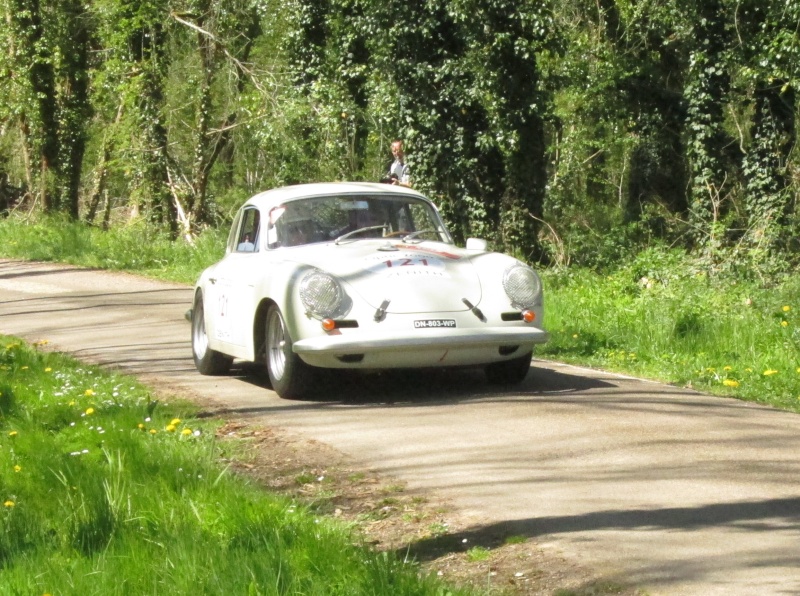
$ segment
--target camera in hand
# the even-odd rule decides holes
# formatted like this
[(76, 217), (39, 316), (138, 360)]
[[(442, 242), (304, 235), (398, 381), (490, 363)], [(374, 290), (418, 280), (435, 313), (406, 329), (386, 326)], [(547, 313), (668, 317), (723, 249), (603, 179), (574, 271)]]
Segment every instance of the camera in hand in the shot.
[(395, 174), (393, 173), (385, 177), (380, 180), (381, 183), (389, 184), (393, 184), (395, 181), (399, 180), (399, 177)]

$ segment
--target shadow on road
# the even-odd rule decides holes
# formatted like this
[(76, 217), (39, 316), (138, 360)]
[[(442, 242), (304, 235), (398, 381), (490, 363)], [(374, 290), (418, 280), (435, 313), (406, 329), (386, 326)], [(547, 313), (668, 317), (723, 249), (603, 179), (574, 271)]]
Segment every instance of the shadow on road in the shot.
[[(0, 279), (12, 279), (22, 277), (28, 278), (38, 276), (45, 276), (57, 274), (72, 274), (77, 268), (61, 265), (54, 266), (50, 268), (44, 269), (35, 268), (29, 265), (25, 266), (23, 263), (14, 261), (7, 263), (0, 263)], [(99, 271), (102, 269), (85, 267), (87, 268), (80, 268), (80, 271)], [(13, 269), (13, 271), (6, 271), (9, 269)]]
[(432, 560), (453, 552), (460, 552), (478, 546), (492, 548), (502, 545), (511, 537), (533, 538), (549, 535), (602, 530), (651, 530), (655, 528), (676, 531), (689, 531), (701, 528), (727, 526), (740, 532), (782, 531), (796, 534), (800, 528), (800, 497), (754, 501), (717, 503), (693, 507), (676, 507), (655, 509), (596, 511), (574, 516), (558, 516), (505, 521), (500, 523), (470, 528), (464, 531), (417, 541), (403, 548), (400, 554), (404, 556), (409, 555), (420, 561)]
[[(178, 305), (182, 306), (186, 304), (185, 290), (168, 288), (155, 290), (142, 290), (125, 292), (77, 293), (61, 296), (61, 302), (54, 304), (51, 296), (32, 297), (28, 296), (14, 300), (1, 300), (1, 304), (23, 304), (31, 309), (8, 312), (1, 315), (6, 317), (32, 315), (64, 315), (65, 313), (87, 311), (93, 309), (114, 310), (123, 305), (128, 309), (140, 306), (147, 307), (151, 306), (166, 307), (172, 305)], [(132, 301), (132, 297), (142, 296), (142, 301)], [(174, 294), (175, 298), (167, 299), (163, 296)], [(38, 306), (40, 303), (47, 306)]]
[[(282, 410), (293, 409), (304, 410), (339, 406), (354, 407), (392, 406), (397, 407), (441, 406), (480, 400), (493, 401), (516, 401), (556, 394), (572, 394), (594, 389), (610, 389), (616, 386), (606, 381), (534, 366), (522, 384), (505, 387), (489, 384), (481, 370), (469, 369), (434, 369), (390, 370), (378, 372), (320, 370), (319, 392), (302, 400), (280, 400), (278, 407)], [(260, 368), (251, 364), (246, 364), (233, 370), (232, 375), (241, 381), (266, 390), (271, 389), (267, 376)], [(261, 408), (221, 409), (214, 414), (234, 413), (255, 415), (276, 409), (274, 403)]]

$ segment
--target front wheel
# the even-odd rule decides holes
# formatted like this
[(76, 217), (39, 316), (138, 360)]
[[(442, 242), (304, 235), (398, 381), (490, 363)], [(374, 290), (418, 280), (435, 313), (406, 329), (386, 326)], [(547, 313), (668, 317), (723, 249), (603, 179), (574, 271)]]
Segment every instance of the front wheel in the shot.
[(490, 364), (485, 367), (485, 374), (487, 379), (490, 384), (499, 385), (514, 385), (522, 382), (526, 376), (530, 368), (532, 357), (532, 352), (529, 352), (523, 356), (509, 360)]
[(231, 357), (211, 349), (206, 331), (204, 307), (202, 293), (198, 291), (196, 295), (191, 315), (192, 341), (192, 349), (194, 362), (198, 371), (204, 375), (219, 375), (227, 373), (231, 367), (232, 361)]
[(272, 305), (267, 312), (265, 335), (266, 339), (266, 365), (269, 378), (273, 389), (281, 398), (294, 399), (304, 397), (314, 387), (315, 369), (304, 362), (292, 350), (293, 343), (280, 310), (276, 305)]

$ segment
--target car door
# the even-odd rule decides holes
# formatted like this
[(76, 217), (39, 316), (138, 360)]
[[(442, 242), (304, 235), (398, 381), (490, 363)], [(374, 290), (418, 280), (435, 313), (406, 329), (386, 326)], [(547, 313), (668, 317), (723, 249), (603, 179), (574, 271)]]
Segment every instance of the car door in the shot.
[(242, 358), (252, 359), (252, 330), (254, 311), (256, 302), (255, 289), (257, 282), (256, 277), (262, 269), (257, 263), (264, 257), (260, 235), (260, 214), (258, 208), (246, 206), (238, 218), (238, 226), (229, 243), (230, 250), (224, 259), (215, 267), (209, 306), (215, 309), (214, 316), (215, 323), (213, 333), (215, 339), (226, 344), (223, 351)]

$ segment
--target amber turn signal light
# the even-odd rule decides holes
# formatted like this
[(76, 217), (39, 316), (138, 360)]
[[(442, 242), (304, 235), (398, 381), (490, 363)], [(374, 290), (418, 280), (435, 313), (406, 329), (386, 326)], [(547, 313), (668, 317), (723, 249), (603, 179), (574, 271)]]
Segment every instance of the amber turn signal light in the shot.
[(321, 324), (324, 331), (333, 331), (337, 326), (335, 320), (328, 318), (324, 318), (326, 319), (322, 319)]
[(536, 318), (536, 315), (534, 311), (528, 310), (524, 310), (521, 314), (524, 322), (529, 323), (533, 322)]

